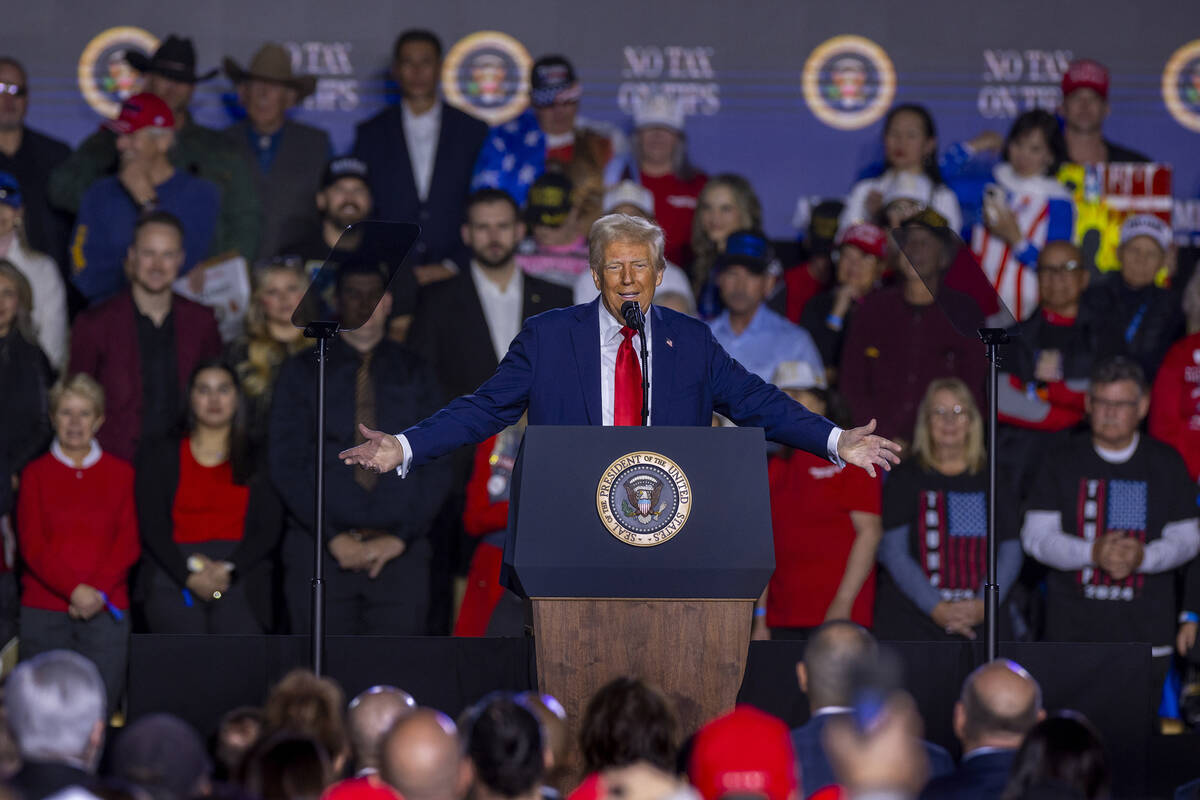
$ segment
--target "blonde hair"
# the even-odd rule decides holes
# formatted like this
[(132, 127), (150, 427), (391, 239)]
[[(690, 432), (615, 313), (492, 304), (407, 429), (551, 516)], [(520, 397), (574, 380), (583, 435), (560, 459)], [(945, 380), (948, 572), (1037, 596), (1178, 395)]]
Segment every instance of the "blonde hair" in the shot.
[(16, 289), (18, 302), (13, 326), (22, 337), (31, 342), (35, 341), (35, 334), (32, 319), (33, 298), (31, 285), (26, 277), (12, 262), (5, 259), (0, 259), (0, 277), (6, 278), (13, 282)]
[(986, 461), (982, 417), (971, 393), (966, 384), (959, 378), (941, 378), (931, 381), (918, 409), (912, 445), (912, 450), (920, 465), (926, 469), (936, 469), (933, 457), (933, 446), (930, 423), (934, 395), (940, 391), (948, 391), (955, 395), (957, 401), (966, 411), (968, 422), (966, 457), (969, 474), (977, 474), (984, 466)]
[(705, 233), (699, 211), (707, 196), (713, 189), (723, 187), (730, 191), (742, 217), (742, 223), (737, 227), (742, 228), (762, 229), (762, 213), (760, 201), (749, 181), (741, 175), (725, 173), (710, 178), (699, 194), (696, 212), (693, 217), (691, 243), (694, 256), (691, 271), (694, 291), (699, 296), (708, 280), (713, 265), (719, 253), (716, 244)]
[(592, 225), (589, 235), (589, 265), (593, 272), (603, 271), (607, 247), (616, 242), (644, 244), (649, 246), (652, 266), (659, 271), (665, 270), (664, 250), (665, 242), (662, 229), (655, 223), (644, 218), (617, 213), (602, 216)]
[(302, 263), (298, 261), (278, 261), (255, 270), (252, 276), (253, 290), (245, 322), (247, 343), (246, 358), (234, 366), (244, 393), (251, 398), (269, 397), (276, 368), (288, 357), (313, 345), (313, 340), (303, 337), (284, 343), (271, 336), (265, 314), (262, 309), (261, 297), (269, 276), (282, 273), (294, 276), (303, 282), (308, 279)]
[(72, 394), (89, 401), (92, 405), (97, 417), (103, 416), (105, 411), (105, 393), (103, 387), (96, 380), (86, 373), (75, 373), (63, 378), (56, 382), (50, 390), (48, 397), (50, 414), (56, 414), (60, 403), (67, 394)]

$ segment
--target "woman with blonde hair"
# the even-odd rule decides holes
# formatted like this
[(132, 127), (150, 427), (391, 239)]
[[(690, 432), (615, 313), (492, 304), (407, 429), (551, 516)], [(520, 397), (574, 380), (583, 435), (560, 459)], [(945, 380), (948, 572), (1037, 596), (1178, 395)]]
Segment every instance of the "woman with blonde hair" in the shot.
[(109, 711), (114, 711), (123, 689), (130, 629), (128, 574), (140, 552), (134, 494), (134, 470), (128, 462), (102, 451), (94, 436), (104, 422), (105, 398), (101, 385), (82, 372), (57, 383), (50, 394), (50, 413), (55, 433), (50, 452), (31, 462), (22, 473), (18, 505), (18, 543), (23, 565), (20, 622), (20, 655), (24, 660), (51, 649), (71, 649), (94, 661), (107, 686)]
[(267, 424), (273, 387), (281, 364), (290, 356), (311, 346), (314, 341), (304, 337), (301, 330), (292, 324), (292, 315), (303, 297), (309, 281), (302, 262), (295, 258), (271, 262), (254, 270), (252, 299), (246, 316), (246, 334), (231, 344), (227, 360), (235, 366), (241, 386), (246, 412), (247, 433), (252, 450), (261, 461), (267, 437)]
[(25, 223), (22, 191), (15, 177), (7, 172), (0, 172), (0, 258), (6, 259), (28, 280), (30, 287), (31, 326), (30, 331), (47, 356), (56, 371), (64, 367), (67, 353), (68, 321), (65, 284), (58, 266), (52, 258), (31, 248), (25, 234)]
[(716, 316), (720, 309), (720, 302), (713, 274), (714, 262), (724, 250), (727, 237), (740, 229), (762, 229), (762, 209), (758, 196), (747, 179), (737, 174), (723, 173), (710, 178), (698, 196), (696, 213), (693, 218), (691, 243), (694, 255), (689, 270), (701, 318), (706, 319)]
[[(984, 615), (983, 587), (986, 574), (987, 489), (986, 456), (982, 416), (967, 385), (957, 377), (932, 380), (919, 407), (911, 456), (891, 473), (883, 489), (883, 538), (879, 550), (880, 571), (875, 603), (875, 633), (880, 639), (913, 640), (975, 639), (981, 634)], [(1018, 535), (1019, 523), (1014, 500), (1001, 495), (997, 500), (998, 576), (1002, 600), (1019, 574), (1023, 557)], [(1002, 632), (1010, 627), (1002, 614)]]

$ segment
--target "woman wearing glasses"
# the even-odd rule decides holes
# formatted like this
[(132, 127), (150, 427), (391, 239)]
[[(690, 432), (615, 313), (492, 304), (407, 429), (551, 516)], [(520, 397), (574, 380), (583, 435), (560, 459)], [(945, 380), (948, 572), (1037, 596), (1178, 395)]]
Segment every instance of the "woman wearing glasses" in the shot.
[[(984, 616), (983, 586), (986, 578), (987, 479), (982, 417), (965, 383), (956, 377), (932, 380), (919, 407), (911, 456), (888, 476), (883, 493), (883, 537), (877, 558), (883, 567), (877, 585), (874, 628), (879, 639), (916, 640), (974, 639), (981, 635)], [(997, 502), (998, 556), (997, 571), (1002, 601), (1021, 571), (1022, 557), (1015, 502), (1002, 496)], [(1002, 616), (1002, 632), (1010, 628)]]

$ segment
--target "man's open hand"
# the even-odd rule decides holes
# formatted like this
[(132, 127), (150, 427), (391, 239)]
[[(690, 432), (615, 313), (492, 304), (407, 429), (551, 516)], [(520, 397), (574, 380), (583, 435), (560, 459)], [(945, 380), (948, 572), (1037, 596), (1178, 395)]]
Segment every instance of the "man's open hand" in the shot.
[(339, 457), (347, 466), (359, 466), (378, 473), (393, 471), (403, 463), (404, 454), (402, 445), (395, 436), (371, 429), (359, 424), (359, 430), (366, 439), (363, 443), (339, 453)]
[(838, 441), (837, 450), (839, 457), (847, 463), (861, 467), (872, 477), (876, 476), (875, 465), (886, 471), (890, 471), (892, 465), (900, 462), (899, 453), (901, 449), (900, 445), (888, 439), (874, 434), (876, 420), (872, 419), (867, 425), (842, 431)]

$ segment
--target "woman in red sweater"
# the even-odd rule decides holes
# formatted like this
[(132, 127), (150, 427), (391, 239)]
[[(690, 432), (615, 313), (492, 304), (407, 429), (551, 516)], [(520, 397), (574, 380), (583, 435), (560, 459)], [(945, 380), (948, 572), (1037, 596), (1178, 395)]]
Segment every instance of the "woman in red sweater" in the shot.
[(114, 710), (124, 687), (130, 627), (127, 575), (139, 552), (137, 522), (134, 506), (134, 472), (127, 462), (102, 452), (94, 437), (104, 421), (104, 391), (93, 378), (79, 373), (54, 386), (49, 397), (52, 424), (56, 434), (50, 452), (31, 462), (22, 473), (18, 501), (18, 541), (23, 564), (20, 627), (20, 653), (23, 660), (52, 649), (71, 649), (93, 660), (106, 682), (109, 711)]
[(277, 542), (282, 522), (281, 506), (264, 473), (252, 475), (254, 461), (247, 445), (235, 369), (218, 359), (199, 363), (189, 380), (186, 436), (146, 442), (139, 453), (136, 490), (139, 521), (145, 554), (139, 588), (147, 626), (152, 633), (226, 634), (261, 633), (269, 628), (270, 593), (269, 555)]

